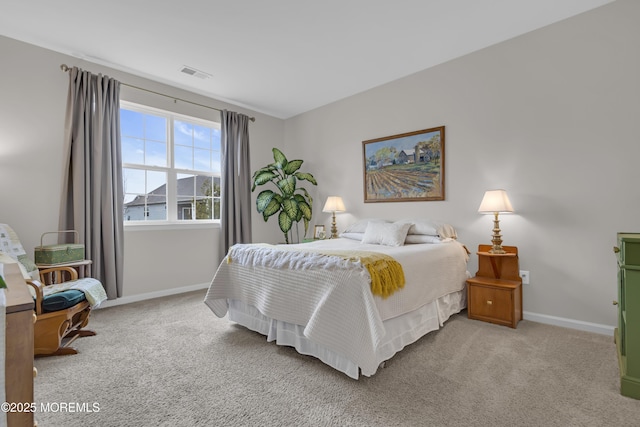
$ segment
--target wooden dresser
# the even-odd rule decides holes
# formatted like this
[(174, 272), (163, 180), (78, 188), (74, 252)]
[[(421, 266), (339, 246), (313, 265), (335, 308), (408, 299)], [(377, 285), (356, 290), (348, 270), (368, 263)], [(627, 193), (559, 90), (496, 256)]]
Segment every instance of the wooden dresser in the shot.
[[(4, 277), (8, 287), (5, 291), (7, 304), (6, 309), (5, 375), (5, 396), (8, 403), (29, 403), (34, 402), (34, 396), (33, 379), (35, 375), (34, 362), (34, 302), (17, 264), (4, 264)], [(34, 426), (34, 413), (28, 412), (7, 412), (7, 427), (13, 427)]]
[(467, 280), (468, 312), (469, 318), (498, 324), (516, 328), (519, 321), (523, 319), (522, 306), (522, 280), (519, 275), (519, 267), (517, 247), (509, 246), (503, 246), (506, 254), (490, 254), (491, 245), (479, 245), (478, 254), (479, 267), (475, 276)]
[(618, 307), (618, 326), (615, 330), (614, 337), (617, 349), (620, 371), (620, 394), (640, 400), (640, 233), (618, 233), (617, 238), (618, 246), (614, 248), (618, 259), (618, 301), (613, 301)]

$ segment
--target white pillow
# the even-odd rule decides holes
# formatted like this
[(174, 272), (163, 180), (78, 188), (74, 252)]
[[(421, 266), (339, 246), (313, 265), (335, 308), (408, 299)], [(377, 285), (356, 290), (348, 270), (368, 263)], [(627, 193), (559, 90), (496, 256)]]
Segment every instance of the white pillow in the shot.
[(434, 220), (428, 219), (405, 219), (394, 222), (397, 224), (408, 223), (412, 224), (408, 232), (409, 235), (423, 235), (438, 236), (442, 238), (450, 238), (457, 239), (457, 234), (455, 228), (449, 224)]
[[(32, 275), (29, 274), (24, 266), (10, 255), (4, 252), (0, 251), (0, 263), (5, 264), (17, 264), (22, 274), (24, 279), (27, 280), (33, 279)], [(34, 289), (30, 286), (28, 286), (29, 289)]]
[[(411, 244), (434, 243), (441, 243), (446, 240), (444, 240), (437, 236), (423, 235), (412, 235), (408, 234), (405, 240), (405, 244)], [(450, 239), (445, 239), (448, 240)]]
[(344, 232), (339, 235), (339, 237), (355, 240), (361, 241), (364, 235), (364, 232)]
[(408, 223), (398, 224), (394, 223), (374, 222), (373, 221), (368, 224), (361, 243), (377, 244), (389, 246), (403, 246), (409, 229), (412, 224)]
[(353, 224), (350, 225), (345, 228), (344, 233), (365, 233), (367, 226), (370, 222), (389, 223), (389, 221), (382, 219), (376, 219), (369, 218), (365, 219), (362, 219)]

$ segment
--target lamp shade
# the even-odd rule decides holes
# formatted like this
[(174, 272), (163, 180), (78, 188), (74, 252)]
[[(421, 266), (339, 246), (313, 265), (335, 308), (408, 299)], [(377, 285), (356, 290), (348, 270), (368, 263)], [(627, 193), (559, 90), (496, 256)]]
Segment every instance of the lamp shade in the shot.
[(338, 196), (329, 196), (327, 199), (323, 208), (323, 212), (345, 212), (345, 207), (342, 198)]
[(486, 191), (483, 198), (480, 206), (478, 210), (479, 213), (507, 213), (514, 212), (513, 208), (507, 195), (506, 191), (501, 189), (491, 190)]

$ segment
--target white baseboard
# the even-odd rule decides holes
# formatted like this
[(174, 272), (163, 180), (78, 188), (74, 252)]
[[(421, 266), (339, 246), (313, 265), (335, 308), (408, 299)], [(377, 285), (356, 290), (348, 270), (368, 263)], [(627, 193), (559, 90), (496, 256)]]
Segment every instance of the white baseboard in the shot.
[(97, 309), (106, 308), (141, 301), (189, 292), (198, 290), (207, 289), (211, 283), (202, 283), (199, 284), (169, 289), (147, 293), (123, 297), (112, 300), (108, 300), (102, 303)]
[(524, 319), (541, 323), (547, 324), (579, 330), (613, 336), (615, 326), (604, 325), (571, 319), (535, 313), (524, 311), (523, 314)]

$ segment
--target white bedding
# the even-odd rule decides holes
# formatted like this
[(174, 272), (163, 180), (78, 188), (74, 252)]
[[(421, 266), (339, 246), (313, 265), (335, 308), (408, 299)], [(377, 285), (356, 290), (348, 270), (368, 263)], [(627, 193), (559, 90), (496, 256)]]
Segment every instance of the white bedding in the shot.
[[(463, 290), (465, 285), (467, 253), (463, 246), (455, 241), (439, 244), (420, 244), (395, 247), (362, 244), (357, 241), (346, 239), (332, 239), (299, 245), (286, 245), (286, 250), (279, 250), (278, 246), (252, 245), (236, 245), (229, 252), (230, 262), (222, 261), (204, 301), (218, 317), (226, 316), (230, 300), (236, 300), (254, 308), (267, 318), (302, 327), (302, 333), (306, 339), (351, 361), (367, 376), (375, 373), (380, 362), (379, 348), (385, 340), (387, 333), (383, 322), (417, 310), (443, 296)], [(351, 250), (380, 252), (390, 255), (403, 265), (406, 282), (404, 288), (385, 299), (371, 294), (369, 273), (364, 266), (333, 257), (291, 252), (295, 247), (305, 250)]]
[[(265, 335), (268, 342), (274, 341), (279, 345), (294, 347), (299, 353), (316, 357), (324, 363), (354, 379), (358, 379), (360, 373), (366, 376), (372, 376), (375, 372), (361, 371), (360, 367), (353, 361), (326, 347), (312, 341), (304, 335), (304, 326), (297, 325), (266, 317), (255, 308), (237, 300), (229, 300), (229, 319), (249, 329)], [(406, 346), (413, 343), (423, 336), (432, 331), (438, 330), (451, 315), (459, 312), (466, 307), (466, 289), (446, 295), (411, 312), (383, 321), (383, 325), (386, 332), (385, 336), (376, 349), (375, 358), (378, 365), (390, 359)]]

